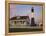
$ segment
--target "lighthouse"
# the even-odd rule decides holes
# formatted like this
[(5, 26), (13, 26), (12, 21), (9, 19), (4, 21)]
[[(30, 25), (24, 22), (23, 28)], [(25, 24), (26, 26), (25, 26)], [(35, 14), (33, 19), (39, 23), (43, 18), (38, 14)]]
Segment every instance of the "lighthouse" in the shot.
[(34, 13), (34, 7), (32, 7), (31, 10), (31, 26), (36, 26), (35, 22)]

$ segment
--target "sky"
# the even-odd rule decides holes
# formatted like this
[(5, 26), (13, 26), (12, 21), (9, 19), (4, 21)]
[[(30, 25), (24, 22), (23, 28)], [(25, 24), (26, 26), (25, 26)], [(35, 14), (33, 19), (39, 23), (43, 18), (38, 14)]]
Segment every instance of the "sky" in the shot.
[(10, 17), (16, 16), (20, 15), (18, 16), (24, 16), (30, 13), (31, 13), (31, 8), (34, 7), (34, 11), (36, 16), (38, 16), (42, 13), (40, 13), (42, 10), (41, 11), (42, 7), (41, 6), (37, 6), (27, 5), (15, 5), (11, 4), (10, 7)]
[(41, 20), (37, 18), (40, 17), (41, 19), (42, 15), (41, 17), (42, 13), (42, 6), (38, 5), (37, 6), (35, 5), (19, 5), (11, 4), (10, 7), (10, 18), (17, 16), (25, 16), (30, 15), (31, 17), (31, 10), (32, 6), (34, 9), (34, 16), (36, 17), (33, 17), (37, 20)]

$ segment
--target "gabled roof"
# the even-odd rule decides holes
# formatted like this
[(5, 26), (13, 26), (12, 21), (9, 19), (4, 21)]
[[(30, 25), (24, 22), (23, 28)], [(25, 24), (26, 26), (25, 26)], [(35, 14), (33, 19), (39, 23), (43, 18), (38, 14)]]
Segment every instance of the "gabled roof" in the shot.
[[(28, 16), (16, 16), (14, 17), (13, 17), (9, 20), (15, 20), (26, 19), (30, 17)], [(19, 17), (21, 18), (16, 18)]]

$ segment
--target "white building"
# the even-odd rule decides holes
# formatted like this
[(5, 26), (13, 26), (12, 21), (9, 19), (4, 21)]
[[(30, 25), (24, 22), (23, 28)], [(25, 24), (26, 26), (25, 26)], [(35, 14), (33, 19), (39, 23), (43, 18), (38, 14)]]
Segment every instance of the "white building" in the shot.
[(10, 24), (11, 26), (20, 25), (28, 25), (29, 23), (29, 17), (27, 16), (15, 16), (17, 17), (12, 17), (10, 20)]

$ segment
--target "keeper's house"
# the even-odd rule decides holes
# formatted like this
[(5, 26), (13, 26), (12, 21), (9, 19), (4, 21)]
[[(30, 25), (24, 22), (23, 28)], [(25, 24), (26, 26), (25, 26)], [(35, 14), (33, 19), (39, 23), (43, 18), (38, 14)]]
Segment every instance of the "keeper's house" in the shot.
[(25, 25), (29, 24), (29, 16), (14, 16), (16, 17), (12, 17), (10, 20), (10, 24), (13, 25)]

